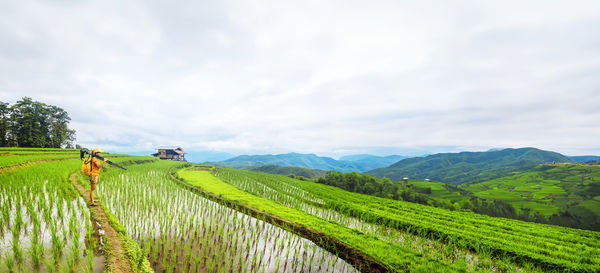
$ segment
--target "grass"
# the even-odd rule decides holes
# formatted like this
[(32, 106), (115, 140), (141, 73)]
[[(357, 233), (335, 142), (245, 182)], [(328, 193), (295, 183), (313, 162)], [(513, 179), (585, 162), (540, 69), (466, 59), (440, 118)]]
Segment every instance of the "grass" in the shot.
[[(144, 257), (139, 257), (144, 253), (140, 247), (135, 241), (131, 239), (126, 228), (119, 222), (113, 213), (106, 206), (102, 205), (101, 206), (107, 217), (110, 224), (115, 230), (117, 232), (118, 238), (121, 242), (121, 246), (124, 250), (127, 258), (133, 269), (137, 272), (141, 272), (145, 273), (154, 272), (150, 266), (148, 259)], [(88, 188), (89, 188), (89, 180), (80, 172), (78, 172), (78, 182)], [(108, 256), (112, 255), (111, 246), (107, 244), (109, 240), (105, 240), (106, 248), (105, 246), (106, 255)], [(108, 270), (112, 270), (109, 267)]]
[(592, 200), (587, 200), (579, 203), (579, 207), (580, 206), (587, 208), (591, 211), (598, 212), (600, 212), (600, 198), (596, 198)]
[[(596, 258), (589, 260), (581, 256), (580, 252), (600, 253), (597, 242), (600, 235), (596, 232), (578, 230), (481, 215), (470, 212), (450, 211), (443, 209), (349, 192), (330, 186), (278, 176), (231, 169), (215, 168), (213, 173), (224, 181), (241, 189), (291, 207), (300, 209), (330, 221), (344, 224), (387, 241), (397, 244), (402, 248), (409, 248), (423, 255), (430, 255), (439, 261), (439, 256), (451, 258), (450, 262), (454, 263), (455, 259), (447, 255), (452, 252), (440, 252), (440, 246), (424, 248), (426, 240), (441, 242), (441, 247), (449, 246), (458, 251), (465, 249), (479, 253), (488, 253), (495, 259), (491, 261), (484, 259), (470, 264), (479, 268), (493, 267), (498, 262), (509, 262), (524, 267), (540, 267), (545, 270), (595, 272), (599, 268), (595, 263)], [(403, 240), (396, 240), (397, 236), (408, 236), (409, 241)], [(431, 254), (425, 253), (434, 250)]]
[(373, 236), (367, 235), (317, 217), (277, 203), (270, 200), (250, 194), (224, 182), (213, 176), (210, 172), (200, 171), (183, 170), (176, 172), (183, 180), (192, 185), (200, 187), (207, 191), (221, 196), (226, 199), (250, 206), (291, 221), (301, 225), (313, 228), (318, 231), (333, 236), (355, 248), (398, 270), (405, 268), (411, 268), (415, 270), (419, 268), (424, 270), (435, 268), (437, 271), (456, 272), (462, 271), (447, 264), (423, 257), (412, 251), (396, 247), (393, 244), (382, 241)]
[[(263, 269), (270, 273), (292, 265), (293, 261), (301, 260), (303, 256), (299, 255), (293, 259), (276, 261), (284, 251), (291, 248), (295, 252), (313, 255), (347, 271), (354, 270), (333, 254), (316, 247), (311, 249), (303, 248), (301, 242), (307, 241), (291, 233), (283, 226), (275, 226), (258, 217), (252, 217), (247, 213), (233, 210), (221, 204), (208, 200), (169, 179), (168, 168), (182, 163), (163, 161), (155, 161), (131, 166), (126, 172), (117, 170), (107, 172), (104, 182), (99, 185), (98, 194), (102, 204), (109, 208), (135, 241), (144, 246), (142, 254), (149, 253), (151, 266), (159, 271), (171, 272), (188, 271), (193, 270), (203, 272), (202, 266), (207, 265), (206, 271), (259, 272)], [(312, 264), (312, 271), (319, 268), (319, 264)], [(251, 259), (260, 261), (256, 264), (250, 264)], [(321, 270), (328, 271), (323, 264)]]
[(592, 202), (587, 201), (600, 200), (599, 184), (600, 180), (600, 168), (589, 164), (558, 163), (554, 164), (539, 165), (532, 171), (478, 183), (460, 186), (459, 187), (472, 192), (478, 197), (488, 199), (499, 199), (509, 202), (519, 209), (527, 208), (544, 216), (549, 216), (563, 212), (572, 207), (579, 205), (588, 208), (598, 216), (600, 216), (600, 209)]
[[(82, 269), (84, 265), (78, 255), (85, 241), (85, 219), (89, 212), (83, 201), (74, 191), (67, 178), (69, 173), (79, 168), (80, 163), (73, 160), (65, 161), (52, 161), (29, 165), (25, 167), (11, 170), (0, 174), (0, 201), (2, 213), (0, 222), (3, 226), (0, 235), (0, 249), (7, 249), (5, 253), (7, 256), (9, 252), (15, 264), (5, 264), (6, 268), (0, 265), (0, 271), (9, 270), (11, 266), (19, 266), (24, 273), (46, 264), (50, 270), (60, 269), (69, 271)], [(13, 156), (2, 156), (0, 162)]]

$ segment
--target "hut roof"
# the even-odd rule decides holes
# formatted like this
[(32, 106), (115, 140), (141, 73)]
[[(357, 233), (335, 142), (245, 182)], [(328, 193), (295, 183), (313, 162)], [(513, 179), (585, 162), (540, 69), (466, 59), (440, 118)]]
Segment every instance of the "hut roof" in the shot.
[(172, 150), (177, 153), (180, 154), (187, 154), (181, 147), (177, 146), (161, 146), (156, 150)]

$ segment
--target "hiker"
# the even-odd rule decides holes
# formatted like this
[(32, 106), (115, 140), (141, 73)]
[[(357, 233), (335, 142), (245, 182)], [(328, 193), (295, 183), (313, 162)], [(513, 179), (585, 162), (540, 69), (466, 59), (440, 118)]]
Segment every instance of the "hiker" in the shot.
[(98, 201), (94, 199), (94, 192), (96, 188), (99, 178), (99, 172), (103, 165), (107, 160), (105, 157), (102, 162), (97, 158), (95, 157), (96, 155), (100, 156), (100, 155), (103, 151), (96, 147), (92, 151), (91, 160), (91, 172), (89, 176), (91, 189), (90, 190), (90, 206), (94, 206), (96, 205)]

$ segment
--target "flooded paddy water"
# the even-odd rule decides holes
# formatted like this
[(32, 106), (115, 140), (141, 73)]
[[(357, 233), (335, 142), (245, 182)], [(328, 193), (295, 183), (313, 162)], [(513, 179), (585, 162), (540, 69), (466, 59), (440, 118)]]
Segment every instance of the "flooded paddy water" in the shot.
[(179, 186), (169, 178), (167, 172), (155, 171), (139, 165), (138, 170), (131, 169), (125, 174), (120, 174), (105, 178), (104, 182), (99, 185), (98, 195), (104, 205), (111, 210), (128, 231), (130, 236), (137, 241), (147, 254), (151, 265), (156, 272), (356, 272), (354, 268), (336, 255), (321, 248), (312, 242), (290, 232), (284, 227), (275, 226), (262, 219), (253, 217), (204, 198), (197, 194)]
[(81, 197), (57, 191), (46, 180), (33, 183), (23, 183), (18, 187), (14, 187), (7, 183), (0, 185), (0, 272), (90, 272), (99, 273), (104, 271), (104, 256), (102, 248), (98, 244), (99, 238), (92, 221), (89, 210)]
[(241, 175), (223, 169), (213, 170), (213, 175), (243, 191), (267, 198), (285, 206), (313, 215), (327, 221), (337, 223), (345, 227), (376, 237), (380, 240), (414, 251), (424, 256), (454, 264), (461, 264), (470, 271), (484, 270), (490, 272), (539, 272), (535, 269), (525, 270), (521, 267), (509, 261), (491, 259), (491, 253), (478, 253), (449, 244), (413, 234), (408, 231), (399, 229), (381, 224), (370, 222), (340, 212), (334, 209), (324, 206), (325, 201), (311, 193), (281, 179), (261, 177), (260, 179)]

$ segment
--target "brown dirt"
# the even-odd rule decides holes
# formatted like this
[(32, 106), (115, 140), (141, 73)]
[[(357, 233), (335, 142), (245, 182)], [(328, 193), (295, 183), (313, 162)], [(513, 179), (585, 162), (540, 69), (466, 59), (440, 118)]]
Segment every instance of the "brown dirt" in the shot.
[(370, 256), (341, 241), (334, 237), (318, 231), (312, 228), (304, 226), (272, 214), (268, 213), (238, 202), (229, 200), (200, 188), (188, 184), (177, 178), (169, 171), (170, 177), (181, 185), (191, 190), (200, 194), (206, 198), (219, 203), (228, 207), (275, 225), (282, 227), (311, 241), (319, 246), (333, 253), (338, 253), (339, 257), (352, 265), (356, 268), (361, 268), (361, 272), (393, 272), (391, 268)]
[[(103, 240), (107, 241), (110, 246), (110, 255), (106, 255), (106, 268), (110, 268), (111, 272), (116, 273), (133, 273), (133, 271), (126, 255), (125, 251), (122, 247), (122, 242), (119, 240), (118, 235), (114, 228), (110, 224), (108, 218), (100, 205), (90, 207), (90, 209), (92, 218), (99, 223), (105, 232)], [(86, 203), (90, 204), (89, 193), (89, 189), (78, 183), (75, 172), (70, 177), (71, 181), (85, 201)]]

